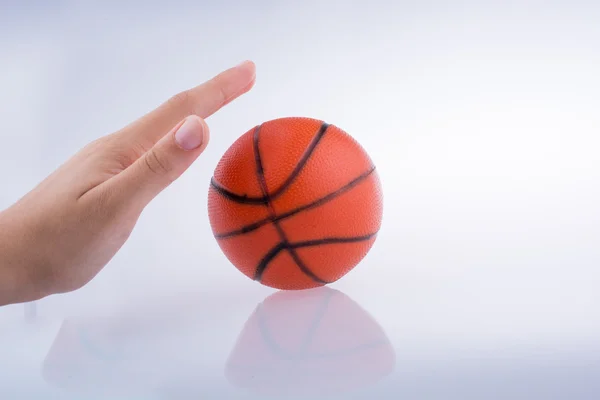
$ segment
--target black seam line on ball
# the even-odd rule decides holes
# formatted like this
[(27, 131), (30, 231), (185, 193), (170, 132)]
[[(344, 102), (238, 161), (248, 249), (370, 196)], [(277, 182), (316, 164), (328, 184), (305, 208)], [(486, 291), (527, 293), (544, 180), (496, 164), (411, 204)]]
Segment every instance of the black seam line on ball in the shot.
[(290, 243), (286, 243), (280, 242), (270, 250), (267, 253), (260, 261), (256, 269), (254, 280), (260, 281), (265, 271), (271, 262), (282, 250), (303, 248), (324, 245), (333, 244), (354, 243), (369, 240), (377, 235), (377, 231), (370, 234), (353, 237), (333, 237)]
[[(320, 206), (349, 191), (367, 178), (375, 171), (375, 167), (372, 168), (338, 189), (310, 203), (298, 207), (275, 217), (276, 221), (284, 220), (297, 214)], [(251, 232), (274, 220), (272, 218), (268, 217), (244, 226), (238, 229), (220, 234), (213, 235), (218, 239), (223, 239)]]
[(323, 284), (327, 284), (328, 282), (322, 280), (311, 271), (301, 259), (293, 248), (290, 248), (288, 239), (283, 229), (275, 219), (277, 216), (274, 209), (271, 196), (270, 197), (263, 168), (259, 145), (259, 136), (261, 125), (258, 125), (254, 132), (253, 142), (257, 177), (261, 187), (262, 192), (266, 200), (266, 207), (267, 207), (271, 218), (280, 238), (282, 243), (300, 270), (314, 281)]
[[(269, 199), (272, 200), (276, 199), (284, 193), (298, 176), (310, 158), (318, 144), (326, 132), (330, 124), (323, 122), (321, 126), (302, 156), (295, 168), (281, 186), (268, 196), (264, 192), (262, 197), (253, 197), (246, 195), (237, 194), (230, 191), (218, 183), (214, 177), (211, 178), (211, 186), (221, 195), (235, 202), (243, 204), (250, 204), (265, 205)], [(255, 128), (255, 132), (260, 129), (261, 125), (260, 125)]]
[(318, 239), (304, 241), (292, 243), (290, 245), (291, 248), (296, 248), (311, 247), (315, 246), (331, 244), (350, 243), (366, 241), (372, 238), (377, 235), (377, 232), (365, 235), (352, 237), (334, 237)]
[(213, 176), (210, 183), (217, 193), (226, 198), (234, 202), (242, 204), (253, 205), (266, 205), (266, 199), (262, 197), (260, 198), (256, 198), (250, 197), (246, 195), (239, 195), (229, 191), (218, 183)]

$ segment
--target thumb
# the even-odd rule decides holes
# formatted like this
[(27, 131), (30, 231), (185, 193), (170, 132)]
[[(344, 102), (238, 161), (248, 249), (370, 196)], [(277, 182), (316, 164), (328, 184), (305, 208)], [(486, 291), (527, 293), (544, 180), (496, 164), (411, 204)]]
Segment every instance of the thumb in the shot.
[(113, 191), (118, 193), (117, 197), (126, 198), (126, 202), (132, 202), (137, 203), (143, 207), (158, 194), (184, 173), (204, 150), (209, 142), (209, 130), (204, 120), (196, 115), (191, 115), (181, 121), (167, 134), (163, 137), (151, 148), (126, 169), (112, 179)]

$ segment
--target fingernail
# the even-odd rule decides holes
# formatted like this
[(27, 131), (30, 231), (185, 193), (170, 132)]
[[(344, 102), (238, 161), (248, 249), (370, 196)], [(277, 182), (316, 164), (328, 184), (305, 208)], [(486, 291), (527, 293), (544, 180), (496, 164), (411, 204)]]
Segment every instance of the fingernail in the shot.
[(184, 150), (192, 150), (198, 147), (202, 144), (204, 136), (204, 125), (198, 117), (190, 116), (184, 122), (175, 133), (175, 139), (177, 144)]

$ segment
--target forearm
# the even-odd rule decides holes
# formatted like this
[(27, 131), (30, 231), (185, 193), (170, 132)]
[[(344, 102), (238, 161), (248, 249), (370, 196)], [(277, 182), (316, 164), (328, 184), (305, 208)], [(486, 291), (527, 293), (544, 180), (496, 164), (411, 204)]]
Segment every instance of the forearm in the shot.
[(35, 298), (34, 292), (24, 260), (22, 236), (18, 227), (9, 215), (9, 210), (0, 212), (0, 306), (29, 301)]
[(15, 267), (11, 259), (12, 256), (6, 248), (6, 244), (0, 237), (0, 306), (20, 302), (17, 300), (18, 294), (18, 279), (15, 274)]

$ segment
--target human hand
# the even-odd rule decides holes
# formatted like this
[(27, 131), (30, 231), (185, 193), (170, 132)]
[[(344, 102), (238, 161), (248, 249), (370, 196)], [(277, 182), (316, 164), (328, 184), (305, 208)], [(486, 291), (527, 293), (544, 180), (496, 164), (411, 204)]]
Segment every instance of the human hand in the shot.
[(255, 82), (255, 65), (248, 61), (225, 71), (199, 86), (175, 95), (156, 109), (120, 130), (90, 143), (10, 208), (0, 213), (0, 305), (37, 300), (48, 295), (73, 291), (88, 283), (111, 259), (128, 238), (145, 206), (158, 194), (181, 175), (205, 149), (209, 140), (209, 130), (203, 119), (211, 115), (229, 102), (250, 90)]

